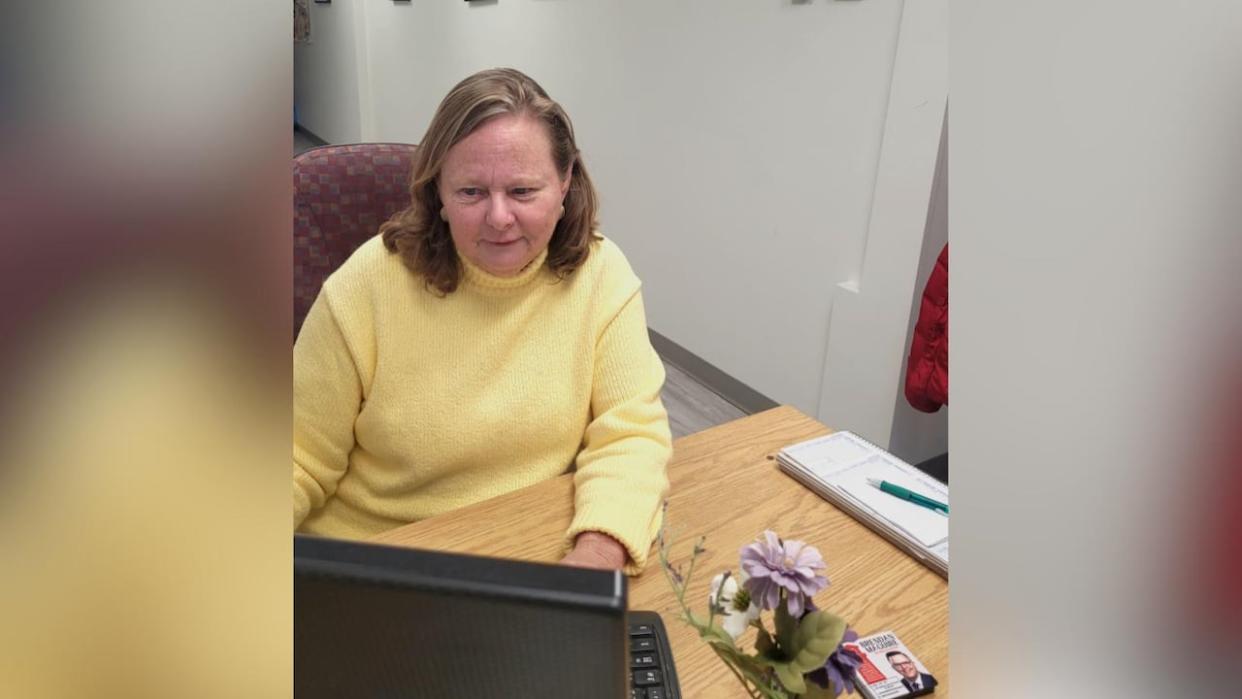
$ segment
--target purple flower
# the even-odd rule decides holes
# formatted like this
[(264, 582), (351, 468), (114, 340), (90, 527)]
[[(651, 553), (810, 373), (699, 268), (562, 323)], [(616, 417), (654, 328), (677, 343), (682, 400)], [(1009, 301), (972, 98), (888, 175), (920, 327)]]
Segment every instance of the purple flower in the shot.
[(764, 540), (749, 544), (741, 549), (741, 568), (749, 577), (743, 584), (754, 600), (764, 609), (775, 609), (779, 602), (781, 592), (786, 593), (788, 613), (797, 620), (807, 611), (815, 609), (812, 599), (813, 595), (828, 585), (828, 579), (820, 573), (827, 566), (817, 549), (802, 542), (793, 540), (782, 542), (773, 531), (764, 531)]
[(862, 658), (845, 648), (845, 644), (854, 642), (858, 639), (858, 635), (854, 630), (847, 628), (838, 647), (828, 658), (824, 666), (805, 675), (807, 680), (815, 683), (821, 687), (833, 689), (834, 696), (839, 695), (844, 691), (852, 695), (855, 688), (854, 682), (855, 671), (863, 663)]

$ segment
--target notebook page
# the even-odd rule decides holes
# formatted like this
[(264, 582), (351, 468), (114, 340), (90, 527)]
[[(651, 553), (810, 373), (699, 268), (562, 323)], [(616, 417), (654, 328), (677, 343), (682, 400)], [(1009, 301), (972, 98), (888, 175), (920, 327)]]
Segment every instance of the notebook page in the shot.
[(811, 473), (821, 479), (827, 481), (847, 467), (858, 463), (875, 453), (875, 449), (848, 432), (838, 432), (831, 435), (795, 445), (784, 450), (786, 454), (794, 458)]
[(885, 480), (913, 491), (937, 499), (943, 499), (945, 495), (930, 489), (891, 460), (887, 454), (877, 453), (864, 461), (833, 476), (832, 483), (846, 492), (855, 500), (908, 533), (925, 547), (932, 547), (948, 538), (948, 518), (940, 513), (893, 496), (868, 483), (866, 479)]

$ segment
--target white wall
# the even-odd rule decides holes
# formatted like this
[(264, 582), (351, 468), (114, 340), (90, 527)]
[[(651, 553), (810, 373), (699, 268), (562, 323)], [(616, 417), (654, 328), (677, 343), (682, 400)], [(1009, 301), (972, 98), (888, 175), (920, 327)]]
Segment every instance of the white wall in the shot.
[[(911, 407), (904, 393), (904, 375), (907, 365), (903, 364), (903, 370), (894, 400), (893, 421), (888, 448), (908, 461), (915, 463), (948, 451), (948, 422), (949, 406), (943, 406), (939, 411), (930, 414), (918, 411)], [(918, 275), (910, 302), (911, 306), (905, 346), (910, 345), (922, 298), (922, 294), (941, 250), (948, 241), (948, 127), (947, 119), (942, 132), (926, 228), (918, 264)]]
[(365, 3), (361, 0), (338, 0), (328, 4), (310, 2), (310, 42), (294, 43), (294, 103), (297, 108), (299, 124), (329, 143), (349, 143), (362, 141), (362, 99), (359, 87), (365, 83), (365, 58), (359, 54), (366, 51), (365, 32)]
[[(651, 327), (757, 390), (822, 419), (834, 396), (824, 396), (830, 313), (841, 282), (860, 283), (864, 293), (877, 293), (888, 281), (863, 279), (875, 199), (904, 4), (901, 0), (850, 2), (771, 0), (510, 0), (476, 3), (417, 0), (402, 4), (376, 0), (365, 5), (362, 70), (368, 74), (370, 123), (361, 127), (363, 140), (419, 141), (440, 98), (462, 77), (482, 68), (507, 64), (532, 74), (569, 111), (603, 200), (602, 229), (621, 245), (644, 281)], [(856, 335), (851, 351), (873, 352), (873, 340), (887, 342), (892, 365), (868, 367), (892, 376), (869, 395), (842, 393), (855, 403), (865, 399), (888, 418), (862, 428), (846, 412), (830, 412), (833, 425), (857, 429), (881, 444), (888, 442), (893, 406), (892, 379), (901, 373), (909, 307), (926, 215), (940, 121), (928, 143), (912, 146), (929, 163), (907, 180), (924, 179), (922, 193), (889, 192), (884, 206), (911, 209), (888, 221), (889, 229), (916, 220), (916, 230), (894, 237), (892, 247), (905, 246), (909, 278), (887, 295), (901, 297), (906, 314), (881, 320), (893, 330), (882, 336), (856, 323), (839, 331)], [(888, 145), (890, 168), (899, 168), (909, 145)], [(921, 0), (913, 5), (944, 9), (944, 0)]]
[[(875, 175), (875, 187), (867, 229), (865, 254), (856, 277), (838, 285), (833, 299), (818, 418), (828, 425), (849, 427), (877, 444), (890, 447), (895, 415), (895, 397), (900, 394), (908, 345), (908, 326), (928, 217), (928, 211), (947, 100), (947, 5), (944, 1), (920, 0), (905, 4), (885, 117), (884, 140)], [(912, 461), (926, 455), (898, 453)]]

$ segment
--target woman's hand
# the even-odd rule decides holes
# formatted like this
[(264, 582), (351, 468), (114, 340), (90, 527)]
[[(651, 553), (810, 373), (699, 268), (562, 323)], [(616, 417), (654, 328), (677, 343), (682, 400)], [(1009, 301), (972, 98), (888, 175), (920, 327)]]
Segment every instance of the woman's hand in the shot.
[(576, 537), (573, 550), (561, 560), (560, 564), (576, 567), (609, 570), (620, 570), (628, 560), (628, 555), (624, 546), (610, 536), (596, 532), (584, 532)]

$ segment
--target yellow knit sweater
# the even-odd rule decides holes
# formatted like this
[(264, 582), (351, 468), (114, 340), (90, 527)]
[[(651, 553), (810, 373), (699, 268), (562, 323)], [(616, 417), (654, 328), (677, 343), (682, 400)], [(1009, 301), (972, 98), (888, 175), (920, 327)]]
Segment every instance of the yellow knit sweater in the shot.
[(626, 546), (631, 560), (625, 572), (635, 574), (643, 567), (661, 520), (661, 506), (668, 487), (665, 466), (672, 451), (667, 416), (659, 397), (665, 371), (648, 338), (639, 282), (619, 249), (607, 239), (594, 242), (586, 263), (559, 282), (545, 265), (546, 251), (516, 278), (497, 278), (463, 260), (463, 280), (455, 292), (439, 298), (376, 237), (364, 244), (326, 282), (305, 321), (294, 347), (294, 526), (302, 532), (358, 539), (518, 489), (575, 470), (575, 515), (565, 538), (566, 550), (579, 532), (600, 531)]

